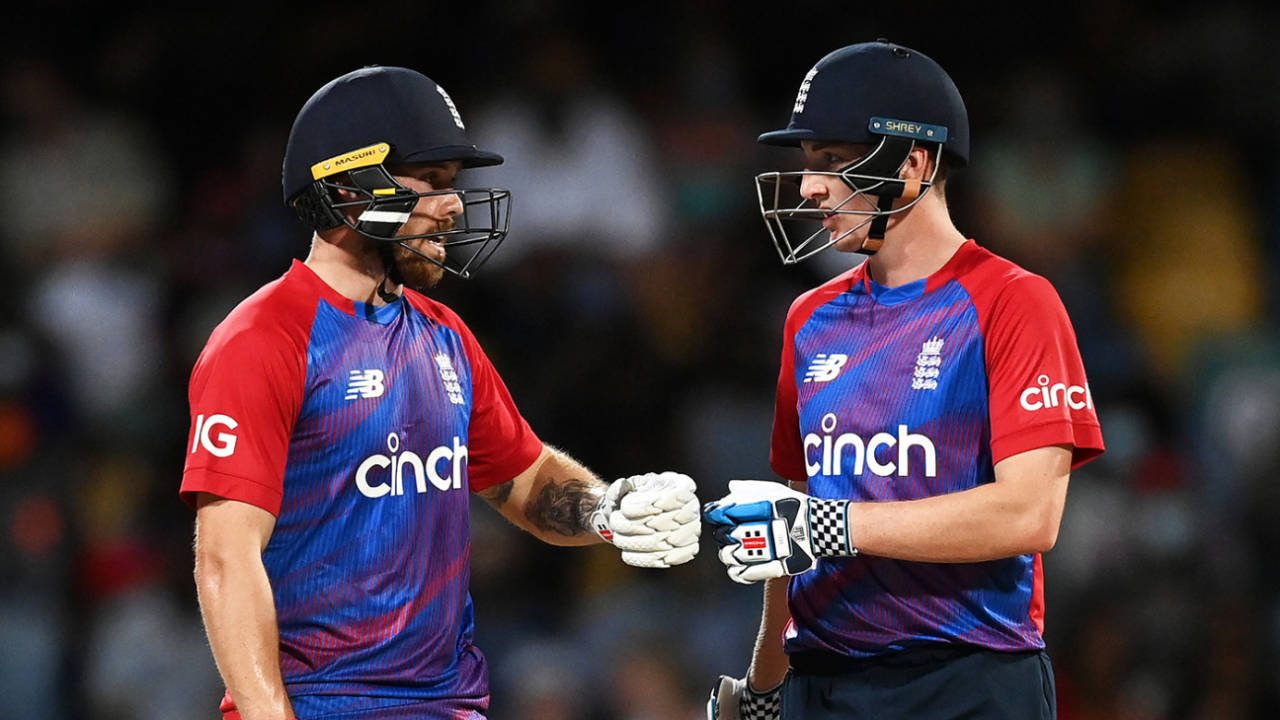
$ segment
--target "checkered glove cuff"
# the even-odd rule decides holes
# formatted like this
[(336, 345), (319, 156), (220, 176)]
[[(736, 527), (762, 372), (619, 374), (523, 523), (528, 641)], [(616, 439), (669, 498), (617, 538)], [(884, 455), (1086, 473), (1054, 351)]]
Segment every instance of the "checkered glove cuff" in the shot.
[(780, 716), (781, 692), (781, 686), (765, 693), (756, 693), (747, 685), (742, 693), (739, 705), (739, 712), (741, 720), (779, 720)]
[(848, 530), (847, 511), (848, 500), (829, 500), (810, 498), (808, 509), (812, 548), (815, 556), (824, 557), (849, 557), (857, 555), (857, 550), (851, 547)]

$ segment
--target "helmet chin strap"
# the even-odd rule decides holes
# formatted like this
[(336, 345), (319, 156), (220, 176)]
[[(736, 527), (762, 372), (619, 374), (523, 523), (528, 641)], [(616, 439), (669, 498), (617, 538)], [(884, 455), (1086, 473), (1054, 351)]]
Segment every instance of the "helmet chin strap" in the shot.
[(900, 191), (894, 194), (880, 194), (877, 206), (879, 213), (872, 219), (867, 239), (863, 241), (858, 251), (869, 256), (873, 255), (882, 248), (894, 200), (900, 198), (909, 203), (919, 197), (922, 193), (923, 183), (917, 179), (910, 179), (891, 184), (895, 187), (900, 186)]
[(879, 251), (883, 245), (889, 217), (888, 211), (892, 209), (894, 197), (889, 195), (881, 195), (877, 204), (877, 209), (881, 212), (873, 218), (870, 226), (868, 236), (861, 244), (858, 251), (869, 256)]
[(389, 284), (402, 285), (403, 280), (396, 265), (391, 242), (374, 241), (378, 243), (378, 251), (384, 265), (384, 277), (377, 287), (377, 294), (383, 302), (389, 304), (396, 301), (398, 297), (388, 286)]

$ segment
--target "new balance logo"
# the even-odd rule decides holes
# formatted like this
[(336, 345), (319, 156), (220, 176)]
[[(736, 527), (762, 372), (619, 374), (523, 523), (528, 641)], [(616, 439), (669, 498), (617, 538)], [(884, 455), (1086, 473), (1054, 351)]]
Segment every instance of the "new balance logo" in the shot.
[(345, 400), (378, 398), (386, 392), (384, 382), (385, 378), (383, 371), (376, 369), (350, 371)]
[(837, 377), (848, 360), (848, 356), (844, 354), (818, 354), (807, 369), (803, 382), (829, 382)]

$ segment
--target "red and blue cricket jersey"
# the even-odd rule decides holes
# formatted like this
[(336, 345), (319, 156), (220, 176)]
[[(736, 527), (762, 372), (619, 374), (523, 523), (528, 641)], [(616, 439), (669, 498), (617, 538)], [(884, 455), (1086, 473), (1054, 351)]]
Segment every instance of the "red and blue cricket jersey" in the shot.
[[(866, 263), (797, 298), (786, 321), (770, 461), (782, 478), (806, 483), (810, 496), (864, 502), (910, 500), (962, 491), (994, 481), (994, 464), (1017, 453), (1053, 445), (1072, 445), (1075, 468), (1103, 452), (1103, 440), (1069, 318), (1050, 283), (969, 241), (939, 270), (927, 278), (895, 288), (882, 287), (867, 276)], [(820, 560), (814, 571), (791, 578), (788, 594), (792, 620), (786, 631), (787, 652), (822, 651), (863, 658), (932, 642), (971, 644), (999, 650), (1026, 650), (1044, 647), (1041, 556), (1029, 554), (990, 562), (949, 564), (910, 562), (871, 556)]]
[(199, 491), (255, 505), (278, 517), (263, 559), (274, 595), (284, 682), (299, 718), (370, 705), (370, 697), (424, 709), (406, 717), (473, 718), (488, 706), (488, 677), (484, 657), (473, 645), (473, 611), (469, 590), (470, 541), (469, 494), (509, 480), (532, 464), (542, 447), (470, 331), (450, 309), (408, 289), (398, 301), (379, 308), (343, 297), (297, 261), (286, 274), (246, 299), (215, 329), (193, 371), (190, 386), (192, 422), (181, 494), (190, 505)]

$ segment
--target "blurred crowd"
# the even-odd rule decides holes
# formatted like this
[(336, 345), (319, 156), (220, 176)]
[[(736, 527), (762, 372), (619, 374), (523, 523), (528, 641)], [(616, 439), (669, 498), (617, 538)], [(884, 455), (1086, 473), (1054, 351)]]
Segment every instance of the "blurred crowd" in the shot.
[[(1280, 715), (1280, 576), (1271, 565), (1280, 541), (1280, 173), (1280, 57), (1271, 46), (1280, 11), (1264, 3), (1118, 3), (1090, 0), (1059, 7), (964, 11), (939, 3), (872, 14), (804, 1), (761, 15), (728, 0), (611, 6), (601, 15), (525, 0), (503, 6), (390, 2), (368, 5), (255, 6), (252, 14), (46, 3), (15, 21), (0, 89), (0, 473), (0, 719), (216, 718), (222, 688), (202, 631), (191, 578), (191, 513), (177, 498), (187, 434), (186, 379), (211, 329), (242, 298), (307, 253), (308, 233), (281, 204), (279, 182), (284, 140), (296, 109), (327, 79), (365, 64), (410, 65), (449, 88), (474, 139), (506, 156), (505, 166), (464, 173), (460, 184), (508, 186), (515, 195), (511, 237), (473, 281), (446, 280), (436, 294), (469, 321), (536, 431), (607, 478), (669, 468), (692, 474), (705, 501), (721, 496), (730, 477), (770, 478), (768, 444), (783, 316), (792, 298), (859, 259), (830, 253), (801, 266), (782, 267), (755, 209), (754, 173), (797, 166), (795, 155), (755, 145), (756, 133), (783, 126), (803, 73), (829, 49), (883, 35), (926, 52), (950, 71), (970, 107), (973, 167), (953, 175), (947, 195), (962, 232), (1053, 281), (1072, 315), (1109, 451), (1074, 475), (1057, 548), (1045, 557), (1048, 644), (1056, 666), (1062, 720), (1220, 720)], [(492, 664), (493, 720), (695, 719), (716, 675), (744, 672), (759, 615), (759, 589), (729, 583), (708, 545), (692, 564), (660, 573), (624, 567), (610, 548), (554, 549), (533, 542), (481, 503), (474, 508), (473, 580), (478, 642)]]

